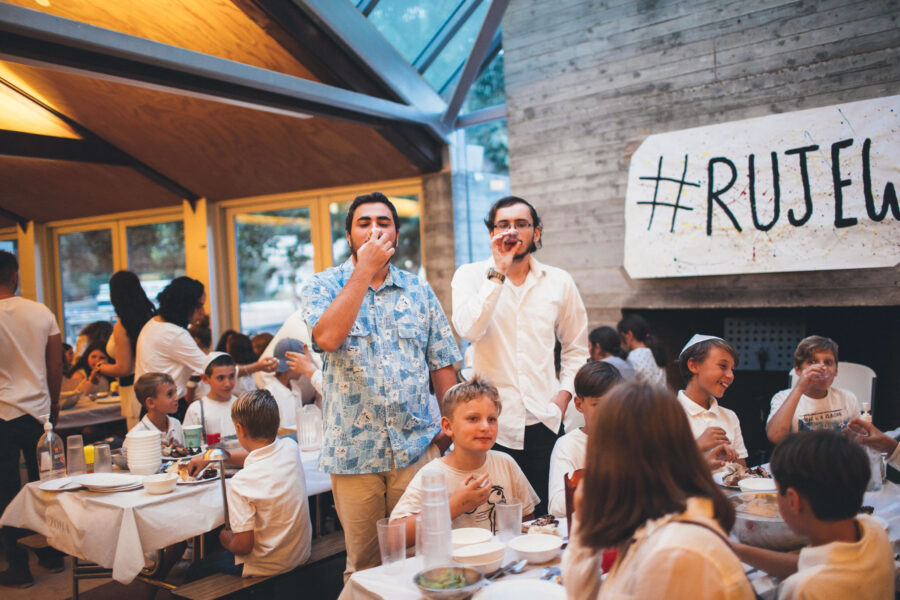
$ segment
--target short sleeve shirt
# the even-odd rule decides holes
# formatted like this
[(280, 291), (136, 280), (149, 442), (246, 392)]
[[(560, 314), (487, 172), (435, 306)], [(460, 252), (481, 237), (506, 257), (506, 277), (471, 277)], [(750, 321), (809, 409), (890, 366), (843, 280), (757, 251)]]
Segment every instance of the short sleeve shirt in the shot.
[[(410, 465), (420, 458), (440, 428), (429, 408), (429, 373), (462, 359), (447, 318), (429, 285), (418, 277), (391, 265), (385, 281), (378, 290), (368, 289), (352, 328), (339, 348), (333, 352), (325, 352), (313, 341), (313, 349), (323, 356), (323, 395), (325, 430), (319, 468), (327, 473), (342, 474), (378, 473)], [(351, 258), (340, 266), (315, 274), (303, 289), (304, 318), (311, 331), (348, 281), (354, 268)]]
[[(859, 416), (859, 407), (857, 398), (852, 392), (831, 386), (824, 399), (816, 399), (802, 394), (791, 421), (791, 431), (795, 432), (801, 429), (830, 429), (839, 431), (845, 427), (850, 420)], [(768, 422), (780, 408), (792, 390), (786, 389), (776, 393), (771, 400)]]
[(507, 454), (495, 451), (488, 451), (483, 466), (473, 471), (462, 471), (447, 465), (443, 458), (436, 458), (418, 472), (413, 478), (392, 512), (391, 519), (397, 519), (421, 513), (422, 507), (422, 479), (425, 469), (438, 468), (444, 472), (448, 495), (452, 495), (469, 474), (479, 477), (488, 472), (491, 485), (491, 493), (483, 504), (470, 511), (457, 516), (452, 523), (452, 528), (475, 527), (487, 529), (496, 532), (495, 505), (516, 501), (521, 501), (523, 517), (532, 513), (540, 500), (523, 473), (514, 460)]

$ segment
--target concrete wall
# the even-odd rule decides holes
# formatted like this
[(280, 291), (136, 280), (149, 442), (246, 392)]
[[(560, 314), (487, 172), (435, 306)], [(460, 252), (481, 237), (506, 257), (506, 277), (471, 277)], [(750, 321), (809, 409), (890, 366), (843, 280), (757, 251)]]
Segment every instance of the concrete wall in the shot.
[(624, 203), (629, 156), (648, 134), (885, 96), (900, 93), (900, 2), (881, 0), (816, 2), (775, 0), (758, 1), (513, 0), (503, 20), (503, 34), (512, 193), (533, 200), (543, 215), (545, 244), (538, 257), (575, 275), (593, 324), (617, 320), (620, 308), (778, 307), (878, 305), (900, 304), (900, 268), (632, 281), (623, 270)]
[(455, 268), (453, 199), (451, 174), (447, 169), (436, 174), (426, 175), (423, 179), (423, 190), (424, 200), (422, 204), (422, 241), (425, 258), (426, 277), (449, 319), (451, 312), (451, 282)]

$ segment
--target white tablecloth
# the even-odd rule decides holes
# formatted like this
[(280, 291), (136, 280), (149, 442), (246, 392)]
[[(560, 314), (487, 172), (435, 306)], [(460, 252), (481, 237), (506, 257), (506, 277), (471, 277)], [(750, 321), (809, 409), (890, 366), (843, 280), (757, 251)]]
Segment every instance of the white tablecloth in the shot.
[[(151, 495), (143, 489), (109, 494), (102, 494), (81, 490), (74, 492), (45, 492), (39, 489), (39, 482), (32, 482), (22, 489), (0, 518), (0, 525), (26, 528), (44, 535), (50, 545), (64, 552), (112, 569), (112, 578), (125, 584), (129, 582), (145, 567), (145, 554), (212, 530), (224, 522), (220, 482), (211, 479), (209, 483), (178, 485), (173, 493), (162, 495)], [(330, 476), (315, 469), (319, 452), (303, 452), (302, 457), (308, 496), (312, 496), (331, 490)]]
[(116, 402), (103, 404), (92, 401), (88, 396), (82, 396), (73, 408), (60, 410), (58, 422), (53, 426), (57, 430), (82, 428), (91, 425), (95, 425), (125, 419), (121, 414), (121, 406), (118, 400), (118, 396), (115, 396)]
[[(399, 574), (386, 574), (382, 566), (354, 573), (346, 583), (338, 600), (416, 600), (422, 597), (412, 582), (414, 575), (423, 569), (421, 559), (408, 558)], [(864, 504), (875, 507), (874, 515), (886, 521), (889, 525), (888, 534), (896, 552), (900, 552), (900, 486), (887, 481), (881, 491), (865, 493)], [(749, 577), (757, 594), (766, 599), (772, 599), (776, 596), (778, 582), (764, 573), (757, 571), (750, 573)], [(506, 578), (530, 578), (539, 577), (544, 565), (530, 566), (520, 575), (507, 575)], [(504, 564), (515, 558), (508, 549)], [(559, 563), (558, 559), (548, 565), (555, 565)], [(478, 600), (479, 596), (477, 593), (472, 600)]]
[(39, 489), (39, 482), (30, 483), (22, 489), (0, 518), (0, 525), (27, 528), (44, 535), (50, 545), (66, 553), (112, 569), (112, 578), (127, 585), (145, 566), (145, 553), (149, 553), (211, 530), (223, 523), (222, 491), (217, 480), (194, 485), (179, 485), (174, 492), (164, 495), (151, 495), (143, 489), (107, 494), (79, 490), (75, 492), (45, 492)]

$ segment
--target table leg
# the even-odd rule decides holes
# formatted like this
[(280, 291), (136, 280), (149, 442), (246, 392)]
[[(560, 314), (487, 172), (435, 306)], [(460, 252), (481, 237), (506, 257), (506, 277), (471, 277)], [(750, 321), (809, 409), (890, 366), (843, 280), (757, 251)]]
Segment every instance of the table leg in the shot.
[(73, 555), (72, 582), (72, 600), (79, 600), (78, 577), (77, 578), (78, 564), (78, 558)]

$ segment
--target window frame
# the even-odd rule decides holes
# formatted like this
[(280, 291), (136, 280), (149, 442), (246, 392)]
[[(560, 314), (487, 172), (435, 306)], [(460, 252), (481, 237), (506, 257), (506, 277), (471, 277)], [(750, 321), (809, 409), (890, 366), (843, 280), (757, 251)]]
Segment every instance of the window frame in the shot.
[(72, 233), (103, 230), (110, 230), (112, 250), (112, 273), (128, 269), (127, 227), (177, 221), (184, 221), (184, 213), (181, 206), (167, 208), (107, 214), (98, 216), (48, 222), (46, 226), (49, 258), (46, 262), (50, 267), (48, 282), (52, 288), (47, 297), (53, 300), (52, 310), (56, 316), (61, 331), (65, 331), (65, 315), (62, 294), (61, 267), (59, 253), (59, 236)]
[(379, 191), (388, 196), (416, 195), (419, 200), (420, 214), (419, 225), (421, 264), (425, 266), (424, 219), (424, 194), (423, 177), (404, 179), (270, 195), (252, 197), (222, 201), (216, 204), (221, 216), (221, 238), (225, 243), (224, 249), (227, 257), (226, 285), (228, 301), (224, 304), (226, 321), (234, 329), (243, 331), (240, 316), (240, 306), (236, 246), (235, 216), (240, 213), (271, 211), (309, 207), (311, 226), (311, 242), (313, 246), (313, 270), (317, 273), (333, 266), (333, 240), (331, 234), (331, 223), (330, 204), (351, 201), (358, 195)]

